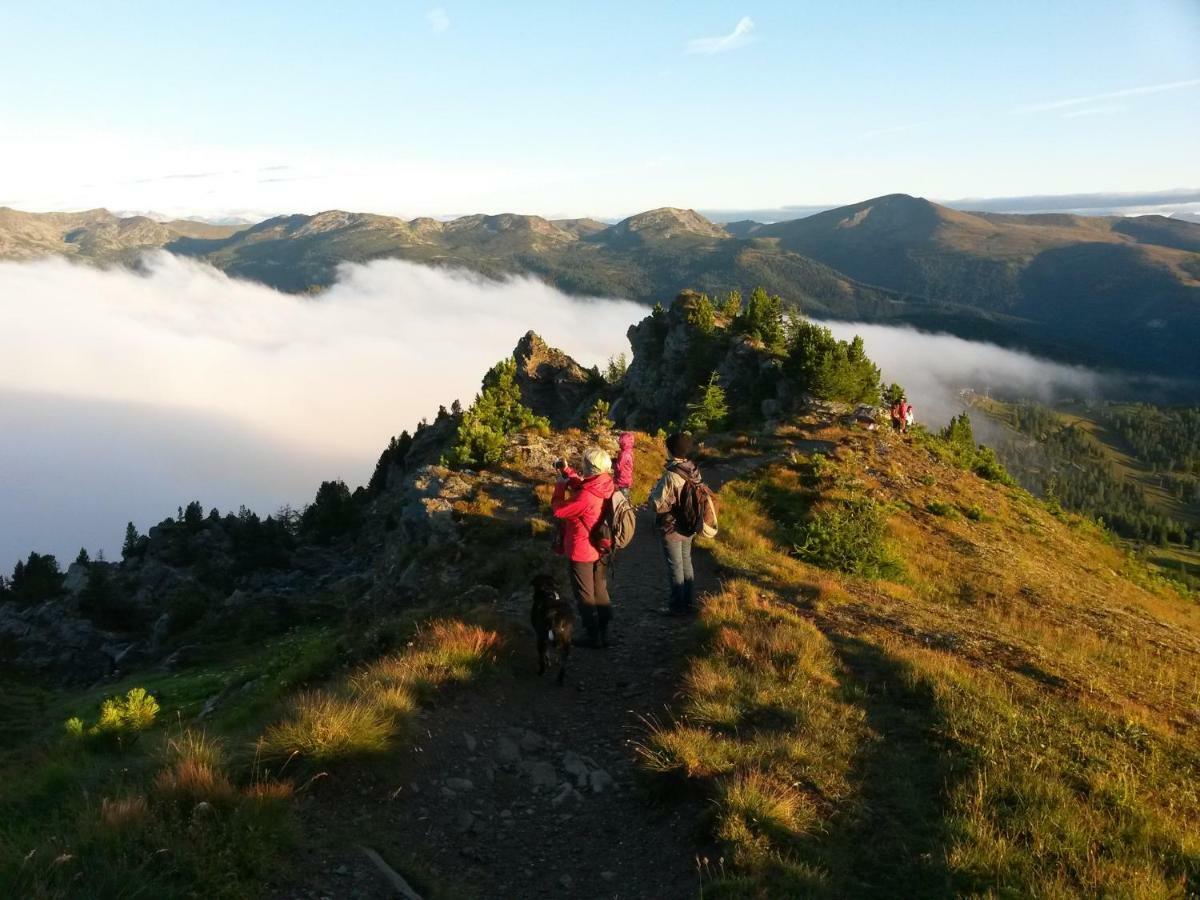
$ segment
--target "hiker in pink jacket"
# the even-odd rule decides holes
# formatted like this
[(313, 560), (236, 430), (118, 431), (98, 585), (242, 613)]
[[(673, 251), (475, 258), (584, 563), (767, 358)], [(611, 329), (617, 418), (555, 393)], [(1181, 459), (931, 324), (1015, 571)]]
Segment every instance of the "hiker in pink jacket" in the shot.
[(620, 450), (615, 467), (614, 489), (624, 493), (627, 500), (630, 499), (630, 492), (633, 480), (634, 458), (634, 448), (635, 438), (632, 432), (622, 432), (619, 437), (619, 446)]

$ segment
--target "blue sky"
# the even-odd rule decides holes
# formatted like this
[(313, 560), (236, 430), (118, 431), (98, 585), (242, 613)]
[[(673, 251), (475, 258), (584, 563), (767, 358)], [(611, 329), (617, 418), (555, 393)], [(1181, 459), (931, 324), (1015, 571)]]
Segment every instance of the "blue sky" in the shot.
[(557, 3), (251, 2), (194, 4), (59, 2), (52, 5), (0, 2), (0, 204), (29, 209), (115, 208), (206, 215), (348, 208), (405, 215), (511, 211), (612, 217), (664, 204), (709, 209), (841, 203), (896, 190), (939, 198), (1200, 188), (1200, 0), (1043, 0), (822, 3)]

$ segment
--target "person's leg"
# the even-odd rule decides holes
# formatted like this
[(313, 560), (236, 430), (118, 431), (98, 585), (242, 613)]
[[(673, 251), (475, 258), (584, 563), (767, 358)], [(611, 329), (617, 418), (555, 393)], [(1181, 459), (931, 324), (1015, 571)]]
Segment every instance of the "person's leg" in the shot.
[(683, 580), (681, 595), (681, 604), (684, 609), (692, 610), (694, 602), (694, 573), (692, 561), (693, 536), (678, 542), (680, 546), (680, 557)]
[(607, 563), (602, 559), (594, 563), (593, 576), (593, 591), (599, 640), (602, 646), (607, 646), (607, 629), (612, 617), (612, 608), (607, 586)]
[(669, 608), (674, 611), (681, 610), (684, 602), (683, 590), (684, 574), (681, 545), (683, 541), (664, 536), (662, 540), (662, 544), (667, 567), (669, 594)]
[(595, 606), (594, 591), (593, 562), (569, 562), (570, 578), (574, 595), (582, 622), (589, 642), (597, 642), (597, 623)]

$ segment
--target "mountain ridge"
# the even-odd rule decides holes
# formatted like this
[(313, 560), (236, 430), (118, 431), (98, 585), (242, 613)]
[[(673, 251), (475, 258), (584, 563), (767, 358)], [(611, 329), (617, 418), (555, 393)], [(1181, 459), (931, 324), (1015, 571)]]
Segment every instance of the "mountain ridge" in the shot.
[(466, 268), (491, 279), (530, 274), (572, 294), (624, 297), (648, 304), (687, 285), (716, 294), (753, 282), (820, 317), (901, 324), (999, 344), (1094, 367), (1200, 379), (1200, 358), (1192, 350), (1200, 341), (1200, 225), (1162, 216), (1093, 217), (1062, 213), (1020, 214), (963, 211), (904, 194), (888, 194), (794, 220), (764, 226), (750, 221), (721, 226), (688, 209), (661, 206), (608, 225), (590, 219), (558, 219), (512, 213), (468, 215), (444, 222), (425, 217), (411, 219), (336, 210), (273, 217), (250, 227), (195, 226), (140, 218), (121, 219), (106, 210), (43, 214), (0, 210), (0, 258), (26, 259), (56, 253), (83, 260), (128, 262), (144, 250), (157, 248), (206, 261), (231, 274), (295, 293), (317, 291), (334, 282), (339, 264), (393, 258), (426, 264)]

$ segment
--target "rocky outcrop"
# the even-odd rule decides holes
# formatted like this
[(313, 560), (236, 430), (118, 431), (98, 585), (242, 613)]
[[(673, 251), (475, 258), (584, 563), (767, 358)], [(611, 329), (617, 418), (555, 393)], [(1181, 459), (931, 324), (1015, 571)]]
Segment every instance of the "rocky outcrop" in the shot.
[(667, 309), (660, 308), (627, 331), (634, 357), (621, 384), (619, 398), (612, 406), (612, 419), (625, 426), (652, 429), (685, 420), (688, 405), (713, 373), (724, 390), (729, 408), (742, 421), (773, 419), (794, 409), (799, 400), (794, 383), (787, 377), (781, 361), (753, 339), (732, 332), (727, 322), (719, 321), (706, 333), (691, 320), (701, 294), (684, 290)]
[(555, 429), (579, 425), (604, 386), (598, 372), (584, 368), (570, 356), (548, 345), (531, 330), (517, 344), (513, 356), (517, 368), (516, 377), (523, 403), (539, 415), (547, 417)]
[(49, 600), (33, 606), (21, 607), (11, 602), (0, 604), (0, 655), (8, 665), (21, 669), (61, 676), (61, 680), (79, 683), (90, 683), (113, 674), (132, 643), (117, 634), (103, 630), (79, 614), (72, 601), (64, 600)]

